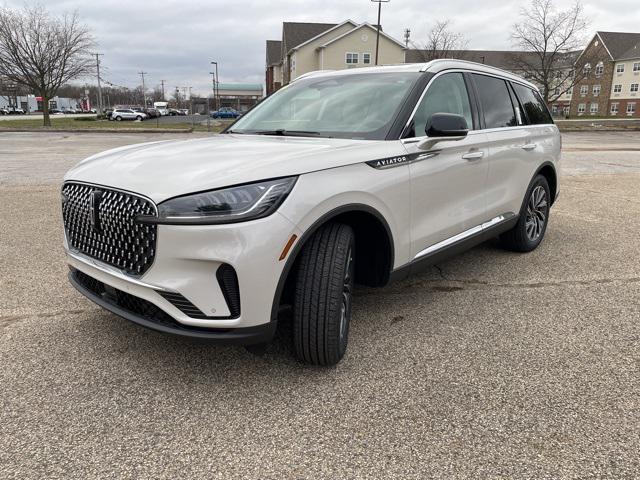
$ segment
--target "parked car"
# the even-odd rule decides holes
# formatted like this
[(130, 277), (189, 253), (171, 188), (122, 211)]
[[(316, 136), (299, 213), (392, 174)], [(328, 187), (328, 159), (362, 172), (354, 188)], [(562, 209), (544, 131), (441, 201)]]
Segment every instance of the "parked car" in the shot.
[(139, 112), (132, 109), (114, 109), (110, 117), (111, 120), (119, 121), (124, 120), (135, 120), (142, 121), (148, 117), (144, 112)]
[(535, 85), (506, 71), (465, 61), (437, 60), (426, 63), (314, 73), (295, 80), (263, 101), (219, 136), (125, 147), (95, 156), (66, 173), (62, 189), (62, 206), (70, 280), (79, 291), (99, 305), (131, 321), (159, 331), (224, 342), (263, 345), (273, 337), (282, 306), (290, 306), (293, 343), (297, 357), (305, 363), (327, 365), (338, 363), (347, 349), (354, 283), (377, 288), (495, 236), (505, 249), (530, 253), (543, 241), (552, 205), (557, 197), (561, 140), (559, 132)]
[(170, 108), (172, 109), (168, 109), (168, 115), (170, 116), (174, 116), (181, 115), (180, 111), (177, 109)]
[(150, 118), (157, 118), (161, 116), (160, 112), (154, 108), (147, 108), (143, 110), (147, 115)]
[(25, 112), (22, 108), (18, 107), (7, 107), (7, 111), (9, 115), (23, 115), (26, 113)]
[(64, 113), (64, 112), (58, 109), (54, 108), (55, 109), (49, 109), (49, 114), (52, 115), (63, 115)]
[(0, 115), (8, 115), (9, 113), (9, 109), (7, 107), (3, 107), (1, 108), (0, 109)]
[(180, 115), (184, 115), (185, 116), (190, 114), (190, 110), (188, 109), (180, 109), (178, 110)]
[(239, 118), (242, 114), (236, 110), (230, 107), (221, 107), (220, 109), (215, 111), (211, 112), (211, 118)]

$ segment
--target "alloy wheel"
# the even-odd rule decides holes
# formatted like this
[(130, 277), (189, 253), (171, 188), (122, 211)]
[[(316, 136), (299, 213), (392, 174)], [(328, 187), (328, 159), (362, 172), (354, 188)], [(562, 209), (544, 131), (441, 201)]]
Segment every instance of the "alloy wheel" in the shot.
[(340, 332), (340, 339), (341, 343), (346, 337), (348, 328), (348, 320), (350, 316), (353, 290), (354, 263), (353, 260), (353, 251), (351, 247), (347, 254), (347, 264), (345, 270), (345, 274), (343, 282), (343, 291), (341, 309), (341, 314), (339, 330)]
[(542, 234), (547, 220), (548, 204), (546, 191), (542, 185), (537, 185), (532, 192), (527, 205), (527, 211), (525, 219), (525, 228), (527, 237), (531, 241), (536, 241)]

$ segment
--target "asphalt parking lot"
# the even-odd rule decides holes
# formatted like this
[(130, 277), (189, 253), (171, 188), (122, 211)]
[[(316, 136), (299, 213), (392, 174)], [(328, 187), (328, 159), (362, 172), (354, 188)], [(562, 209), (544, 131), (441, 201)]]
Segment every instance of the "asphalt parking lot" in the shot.
[(640, 478), (640, 469), (640, 171), (640, 133), (622, 133), (578, 133), (565, 135), (560, 199), (553, 208), (546, 239), (539, 249), (525, 256), (506, 252), (489, 242), (419, 275), (381, 290), (359, 290), (355, 303), (349, 349), (342, 363), (333, 369), (308, 368), (295, 362), (281, 338), (259, 358), (242, 349), (194, 343), (145, 330), (105, 312), (80, 296), (66, 281), (58, 187), (64, 171), (85, 156), (107, 148), (159, 138), (184, 138), (184, 134), (166, 135), (134, 134), (3, 133), (0, 143), (0, 478), (403, 478)]

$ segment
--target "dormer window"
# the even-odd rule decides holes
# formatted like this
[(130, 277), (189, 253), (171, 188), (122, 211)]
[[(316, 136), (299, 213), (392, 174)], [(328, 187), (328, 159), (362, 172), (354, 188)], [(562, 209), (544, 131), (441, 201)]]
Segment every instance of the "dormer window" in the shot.
[(590, 63), (586, 63), (583, 68), (583, 74), (586, 76), (588, 76), (591, 70), (591, 65)]

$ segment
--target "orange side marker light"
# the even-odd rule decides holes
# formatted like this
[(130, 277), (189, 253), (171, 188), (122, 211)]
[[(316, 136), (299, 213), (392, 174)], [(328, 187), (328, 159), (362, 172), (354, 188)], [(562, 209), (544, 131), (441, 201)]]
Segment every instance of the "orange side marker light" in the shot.
[(292, 246), (296, 240), (297, 239), (297, 235), (293, 234), (288, 241), (284, 247), (284, 248), (279, 258), (280, 261), (284, 260), (287, 256)]

